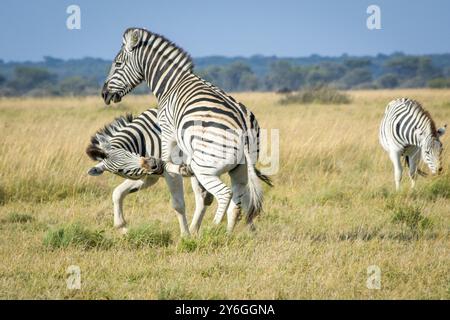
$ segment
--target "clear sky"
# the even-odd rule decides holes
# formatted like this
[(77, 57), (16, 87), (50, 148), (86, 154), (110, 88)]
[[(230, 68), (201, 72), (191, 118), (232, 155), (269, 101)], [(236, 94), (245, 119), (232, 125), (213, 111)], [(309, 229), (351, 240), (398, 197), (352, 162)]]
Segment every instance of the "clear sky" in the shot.
[[(10, 0), (1, 0), (0, 19), (0, 58), (6, 61), (41, 60), (45, 54), (61, 58), (79, 58), (87, 56), (112, 59), (120, 46), (122, 32), (129, 26), (143, 27), (164, 35), (180, 45), (195, 57), (211, 55), (248, 56), (256, 54), (284, 56), (306, 56), (313, 54), (334, 56), (343, 54), (358, 55), (399, 52), (415, 54), (450, 52), (450, 0), (444, 0), (275, 0), (271, 1), (261, 0), (173, 0), (167, 1), (139, 0), (40, 0), (36, 1)], [(381, 30), (370, 30), (366, 27), (367, 7), (373, 3), (381, 8)], [(81, 10), (81, 30), (70, 30), (66, 28), (67, 6), (77, 4)]]

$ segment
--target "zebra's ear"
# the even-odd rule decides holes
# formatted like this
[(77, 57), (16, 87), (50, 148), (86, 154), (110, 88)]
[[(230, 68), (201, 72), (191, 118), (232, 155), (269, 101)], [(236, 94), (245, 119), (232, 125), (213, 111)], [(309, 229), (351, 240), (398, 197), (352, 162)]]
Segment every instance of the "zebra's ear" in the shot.
[(445, 124), (445, 125), (437, 130), (437, 136), (440, 137), (445, 134), (447, 126), (447, 124)]
[(134, 50), (137, 46), (139, 43), (141, 39), (141, 31), (138, 29), (131, 29), (126, 32), (124, 37), (125, 39), (124, 44), (127, 51), (130, 52)]

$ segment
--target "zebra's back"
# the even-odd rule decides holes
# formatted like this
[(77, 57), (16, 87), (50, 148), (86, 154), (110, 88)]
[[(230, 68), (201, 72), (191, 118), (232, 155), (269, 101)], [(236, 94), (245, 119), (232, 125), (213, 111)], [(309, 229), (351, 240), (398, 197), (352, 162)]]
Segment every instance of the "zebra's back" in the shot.
[(133, 152), (146, 157), (151, 156), (157, 158), (161, 158), (161, 131), (157, 121), (157, 109), (148, 109), (135, 118), (127, 124), (119, 128), (111, 139), (111, 146), (114, 148), (123, 148), (128, 151)]

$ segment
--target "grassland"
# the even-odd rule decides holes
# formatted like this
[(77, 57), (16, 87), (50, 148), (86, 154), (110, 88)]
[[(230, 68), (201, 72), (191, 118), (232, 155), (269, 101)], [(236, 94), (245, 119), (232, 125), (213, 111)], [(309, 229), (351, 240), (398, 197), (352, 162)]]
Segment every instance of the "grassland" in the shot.
[[(90, 177), (85, 173), (93, 163), (83, 154), (91, 133), (114, 117), (127, 112), (137, 113), (157, 104), (149, 97), (129, 97), (117, 106), (105, 108), (99, 97), (78, 98), (0, 99), (0, 298), (155, 299), (201, 298), (336, 299), (343, 298), (382, 299), (450, 299), (450, 172), (448, 147), (444, 151), (444, 175), (419, 179), (416, 190), (410, 191), (408, 176), (404, 177), (401, 193), (394, 193), (392, 166), (377, 140), (378, 125), (386, 104), (394, 97), (407, 96), (418, 99), (430, 110), (438, 125), (450, 120), (450, 90), (405, 90), (400, 91), (351, 91), (352, 103), (345, 105), (279, 105), (280, 95), (268, 93), (243, 93), (233, 95), (254, 111), (262, 127), (280, 129), (280, 171), (273, 178), (276, 187), (266, 190), (265, 213), (256, 220), (258, 232), (251, 235), (240, 225), (232, 237), (226, 236), (224, 229), (212, 227), (213, 207), (207, 212), (199, 238), (180, 240), (176, 216), (171, 212), (167, 188), (162, 181), (150, 189), (130, 195), (125, 201), (125, 216), (129, 223), (130, 233), (124, 237), (112, 229), (111, 191), (122, 179), (105, 173), (102, 177)], [(72, 264), (81, 268), (81, 290), (68, 290), (66, 284), (66, 270)], [(376, 264), (381, 270), (381, 290), (370, 290), (366, 287), (367, 267)], [(189, 218), (193, 210), (193, 197), (186, 180), (188, 212)], [(443, 136), (444, 146), (450, 145), (449, 137)]]

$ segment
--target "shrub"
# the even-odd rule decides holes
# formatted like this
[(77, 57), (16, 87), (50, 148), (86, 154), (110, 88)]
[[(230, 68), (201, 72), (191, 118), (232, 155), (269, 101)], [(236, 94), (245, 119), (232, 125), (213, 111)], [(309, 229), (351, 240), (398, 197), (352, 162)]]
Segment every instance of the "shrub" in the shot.
[(341, 92), (334, 88), (323, 86), (320, 87), (315, 87), (301, 90), (295, 93), (287, 95), (280, 100), (280, 104), (284, 105), (293, 104), (309, 104), (313, 103), (324, 104), (347, 104), (351, 102), (349, 95)]
[(54, 249), (61, 248), (65, 248), (71, 246), (79, 247), (83, 249), (102, 248), (106, 248), (111, 246), (112, 242), (105, 238), (102, 231), (93, 231), (86, 228), (78, 224), (71, 224), (55, 229), (49, 230), (45, 236), (44, 241), (44, 245), (50, 248)]
[(143, 247), (147, 246), (152, 247), (166, 247), (172, 242), (171, 237), (171, 233), (160, 228), (156, 226), (150, 225), (145, 225), (134, 229), (130, 229), (126, 235), (125, 238), (128, 243), (134, 247)]
[(422, 232), (427, 229), (428, 229), (433, 225), (430, 219), (422, 215), (421, 208), (413, 206), (404, 206), (396, 205), (392, 210), (393, 213), (392, 218), (392, 222), (396, 224), (400, 224), (405, 225), (409, 228), (411, 232), (416, 233)]

